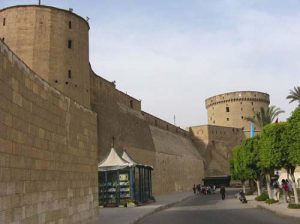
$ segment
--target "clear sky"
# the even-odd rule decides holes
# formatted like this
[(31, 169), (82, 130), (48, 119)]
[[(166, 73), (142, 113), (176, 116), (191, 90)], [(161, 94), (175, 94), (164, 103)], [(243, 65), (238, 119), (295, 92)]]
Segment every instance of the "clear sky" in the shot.
[[(285, 98), (293, 87), (300, 85), (300, 0), (160, 0), (42, 0), (43, 4), (59, 7), (66, 9), (73, 8), (74, 12), (84, 17), (88, 16), (90, 25), (90, 62), (95, 72), (110, 81), (116, 80), (117, 88), (142, 101), (142, 109), (147, 112), (173, 123), (174, 113), (176, 117), (176, 124), (183, 127), (208, 123), (204, 100), (211, 96), (226, 92), (245, 90), (262, 91), (270, 94), (271, 105), (276, 105), (287, 112), (278, 119), (285, 120), (298, 103), (289, 104)], [(0, 0), (0, 8), (18, 4), (30, 4), (39, 2), (30, 0)]]

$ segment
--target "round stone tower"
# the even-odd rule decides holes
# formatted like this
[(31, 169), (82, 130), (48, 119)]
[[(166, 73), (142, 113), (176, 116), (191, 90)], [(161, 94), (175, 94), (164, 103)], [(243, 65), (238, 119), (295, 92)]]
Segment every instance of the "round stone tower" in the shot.
[(0, 10), (0, 36), (4, 41), (34, 72), (63, 93), (86, 107), (90, 108), (90, 82), (89, 73), (90, 69), (89, 64), (89, 39), (88, 35), (89, 29), (89, 25), (86, 20), (70, 11), (47, 6), (33, 5), (23, 5), (6, 8)]
[[(239, 91), (235, 92), (226, 93), (214, 96), (207, 99), (205, 101), (206, 106), (208, 114), (208, 124), (222, 126), (239, 128), (243, 128), (246, 135), (249, 136), (250, 127), (250, 123), (243, 118), (247, 117), (254, 116), (256, 112), (259, 112), (261, 107), (266, 108), (268, 107), (270, 102), (268, 93), (257, 92), (255, 91)], [(255, 131), (260, 131), (258, 127), (255, 127)]]

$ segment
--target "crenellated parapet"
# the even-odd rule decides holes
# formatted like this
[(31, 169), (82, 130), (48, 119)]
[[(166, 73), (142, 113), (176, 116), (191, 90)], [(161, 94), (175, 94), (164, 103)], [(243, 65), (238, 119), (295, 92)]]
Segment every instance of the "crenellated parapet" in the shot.
[(260, 92), (252, 91), (237, 91), (239, 92), (234, 92), (226, 93), (214, 96), (207, 99), (205, 101), (206, 108), (210, 107), (214, 105), (231, 102), (235, 102), (237, 101), (242, 102), (240, 101), (263, 102), (268, 104), (270, 103), (269, 94)]

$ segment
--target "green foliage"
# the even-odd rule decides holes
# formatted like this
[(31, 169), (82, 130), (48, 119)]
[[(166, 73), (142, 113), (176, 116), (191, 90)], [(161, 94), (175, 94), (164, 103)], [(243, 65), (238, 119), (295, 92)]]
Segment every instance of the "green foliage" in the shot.
[(230, 161), (230, 169), (233, 179), (241, 180), (243, 182), (249, 179), (256, 179), (261, 175), (262, 171), (260, 166), (259, 165), (259, 159), (258, 142), (259, 136), (255, 136), (254, 138), (244, 140), (242, 143), (234, 148), (233, 151), (232, 157)]
[(285, 137), (285, 141), (287, 146), (288, 152), (288, 158), (289, 162), (295, 166), (300, 164), (300, 107), (298, 107), (292, 114), (292, 115), (288, 120), (287, 129)]
[(290, 90), (290, 95), (289, 95), (285, 98), (290, 99), (290, 102), (288, 103), (291, 103), (295, 101), (298, 101), (299, 106), (300, 104), (300, 86), (296, 87), (295, 86), (293, 90)]
[(278, 203), (278, 200), (272, 199), (267, 199), (265, 202), (265, 203), (270, 204)]
[(259, 158), (260, 162), (259, 163), (262, 169), (269, 171), (276, 169), (283, 168), (286, 163), (287, 159), (286, 155), (287, 153), (286, 142), (282, 140), (284, 139), (284, 134), (287, 128), (287, 126), (286, 122), (284, 122), (280, 123), (270, 124), (264, 127), (260, 135), (259, 143)]
[(256, 112), (253, 117), (246, 117), (245, 120), (251, 121), (259, 127), (262, 128), (267, 125), (272, 123), (279, 114), (284, 113), (284, 111), (277, 107), (273, 105), (274, 106), (271, 106), (266, 109), (262, 107), (260, 108), (260, 112)]
[(244, 144), (243, 144), (236, 146), (233, 150), (232, 159), (231, 157), (230, 164), (230, 171), (233, 178), (233, 179), (240, 180), (243, 182), (253, 177), (253, 172), (250, 168), (249, 170), (249, 165), (251, 158), (251, 154), (246, 148)]
[(296, 204), (290, 203), (288, 206), (288, 208), (293, 209), (300, 209), (300, 204)]
[(269, 199), (269, 197), (267, 193), (263, 192), (261, 195), (256, 197), (255, 200), (258, 201), (265, 201)]

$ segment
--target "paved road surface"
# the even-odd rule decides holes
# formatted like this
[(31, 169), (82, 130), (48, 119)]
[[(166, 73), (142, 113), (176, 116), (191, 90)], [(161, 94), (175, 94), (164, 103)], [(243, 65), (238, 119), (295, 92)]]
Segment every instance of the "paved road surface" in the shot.
[(143, 219), (139, 224), (295, 224), (299, 224), (299, 220), (296, 220), (278, 216), (268, 211), (253, 208), (247, 204), (242, 204), (234, 197), (235, 191), (227, 191), (226, 199), (222, 201), (219, 192), (213, 195), (201, 196), (195, 196), (171, 208), (154, 214)]

